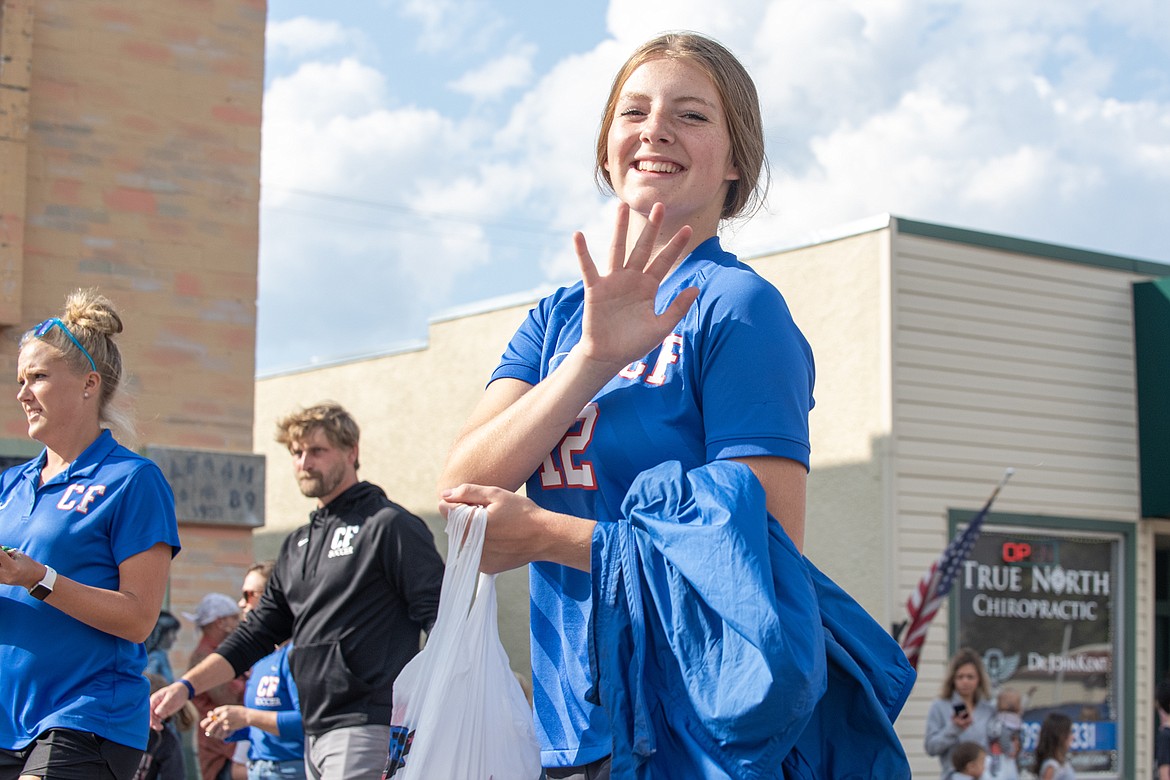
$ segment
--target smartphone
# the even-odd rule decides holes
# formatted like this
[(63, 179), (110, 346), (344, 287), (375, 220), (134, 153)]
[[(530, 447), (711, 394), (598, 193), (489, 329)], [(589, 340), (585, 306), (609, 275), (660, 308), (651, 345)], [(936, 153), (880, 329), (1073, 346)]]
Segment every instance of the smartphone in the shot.
[(968, 709), (966, 703), (960, 703), (953, 705), (953, 709), (955, 717), (961, 717), (967, 713)]

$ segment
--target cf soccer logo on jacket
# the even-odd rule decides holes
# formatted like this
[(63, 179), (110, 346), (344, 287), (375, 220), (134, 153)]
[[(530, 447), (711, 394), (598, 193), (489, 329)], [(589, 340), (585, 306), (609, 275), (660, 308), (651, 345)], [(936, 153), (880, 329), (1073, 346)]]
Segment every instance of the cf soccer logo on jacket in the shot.
[(281, 679), (279, 675), (264, 675), (259, 678), (254, 705), (262, 707), (281, 707), (281, 701), (278, 695)]
[(353, 525), (335, 528), (328, 555), (329, 558), (352, 555), (355, 551), (352, 545), (352, 540), (359, 530), (359, 526)]

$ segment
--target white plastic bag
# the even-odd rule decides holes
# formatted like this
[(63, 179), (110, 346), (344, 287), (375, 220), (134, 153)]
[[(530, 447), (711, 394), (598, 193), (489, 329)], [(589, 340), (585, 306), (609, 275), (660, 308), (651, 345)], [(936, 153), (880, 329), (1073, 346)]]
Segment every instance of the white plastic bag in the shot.
[(400, 672), (393, 689), (392, 741), (385, 778), (400, 780), (535, 780), (542, 773), (531, 710), (510, 665), (498, 633), (495, 576), (478, 574), (487, 515), (482, 507), (458, 506), (449, 513), (447, 530), (449, 547), (437, 618), (424, 649)]

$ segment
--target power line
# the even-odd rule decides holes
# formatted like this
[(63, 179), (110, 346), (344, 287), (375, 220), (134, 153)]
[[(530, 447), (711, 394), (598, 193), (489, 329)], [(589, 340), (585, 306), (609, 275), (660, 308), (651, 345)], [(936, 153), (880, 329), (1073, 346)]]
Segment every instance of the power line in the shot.
[[(416, 207), (337, 194), (262, 183), (262, 189), (274, 190), (317, 199), (360, 206), (373, 209), (395, 213), (422, 219), (465, 223), (479, 227), (528, 233), (561, 239), (566, 239), (568, 231), (553, 230), (542, 224), (534, 222), (489, 220), (479, 216), (455, 212), (426, 211)], [(279, 207), (268, 207), (275, 210)]]
[[(452, 236), (452, 230), (438, 225), (426, 226), (439, 218), (424, 217), (421, 221), (411, 222), (396, 221), (392, 223), (371, 221), (345, 216), (328, 214), (317, 211), (309, 211), (277, 206), (264, 206), (261, 212), (287, 214), (332, 223), (367, 227), (380, 230), (431, 236)], [(550, 245), (548, 240), (492, 237), (491, 243), (498, 245), (530, 248), (535, 247), (546, 248)], [(482, 224), (467, 222), (463, 228), (465, 237), (471, 240), (482, 240), (481, 236), (471, 233), (469, 227), (490, 227), (490, 223)], [(410, 214), (402, 214), (417, 219), (418, 215)], [(555, 235), (549, 230), (545, 237)]]

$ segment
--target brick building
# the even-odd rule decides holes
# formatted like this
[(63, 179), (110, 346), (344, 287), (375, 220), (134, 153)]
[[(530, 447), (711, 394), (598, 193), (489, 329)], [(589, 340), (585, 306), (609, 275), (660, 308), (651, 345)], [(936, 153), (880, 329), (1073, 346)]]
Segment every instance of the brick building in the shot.
[[(175, 613), (191, 609), (206, 591), (237, 592), (243, 569), (252, 562), (251, 531), (263, 522), (263, 469), (251, 452), (257, 268), (260, 133), (266, 5), (264, 0), (197, 0), (180, 4), (133, 0), (1, 0), (0, 5), (0, 329), (0, 373), (14, 377), (17, 339), (33, 323), (59, 313), (66, 293), (78, 287), (97, 287), (114, 301), (126, 325), (119, 341), (127, 368), (127, 389), (138, 431), (136, 441), (123, 442), (158, 459), (177, 493), (183, 552), (174, 563), (168, 605)], [(22, 460), (39, 452), (15, 400), (0, 404), (0, 456)], [(176, 669), (184, 668), (196, 633), (186, 624), (172, 658)]]

